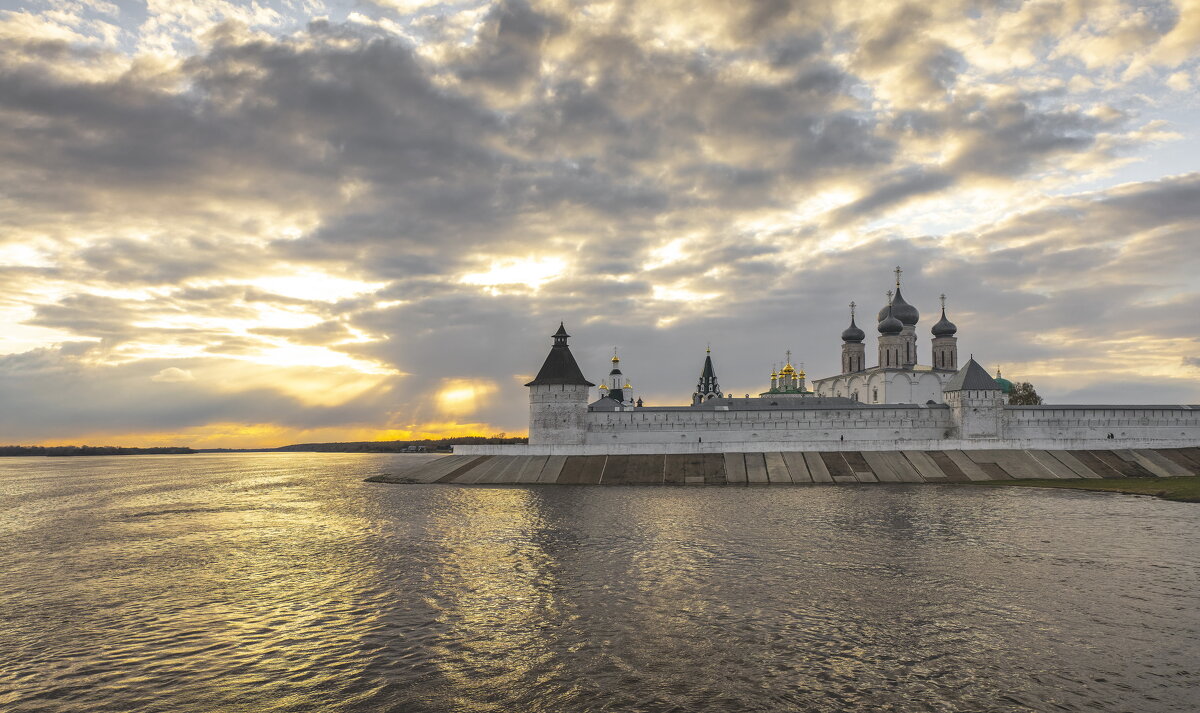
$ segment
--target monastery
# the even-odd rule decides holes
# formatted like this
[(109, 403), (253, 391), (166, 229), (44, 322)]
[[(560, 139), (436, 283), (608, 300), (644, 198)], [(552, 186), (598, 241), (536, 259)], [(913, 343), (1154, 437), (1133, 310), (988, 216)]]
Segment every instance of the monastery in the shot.
[(1200, 405), (1009, 405), (1010, 382), (991, 376), (970, 355), (960, 367), (956, 327), (947, 317), (943, 295), (940, 317), (930, 330), (927, 365), (920, 364), (919, 311), (902, 296), (897, 268), (895, 289), (877, 315), (878, 361), (873, 367), (866, 364), (866, 332), (856, 325), (855, 305), (851, 303), (850, 324), (841, 334), (841, 373), (809, 382), (803, 367), (787, 362), (771, 374), (769, 388), (755, 396), (723, 393), (711, 353), (706, 353), (690, 405), (653, 407), (637, 397), (614, 352), (609, 374), (598, 387), (585, 378), (568, 346), (569, 334), (561, 322), (545, 361), (528, 387), (530, 410), (528, 445), (462, 445), (453, 454), (402, 473), (374, 477), (379, 482), (485, 484), (519, 483), (625, 485), (677, 484), (936, 483), (1017, 478), (1146, 478), (1200, 475)]
[(877, 315), (878, 363), (866, 365), (866, 332), (856, 324), (855, 304), (851, 303), (850, 324), (841, 334), (841, 373), (807, 382), (807, 375), (790, 362), (771, 374), (770, 388), (755, 396), (735, 396), (721, 391), (711, 353), (706, 354), (689, 406), (651, 406), (636, 398), (615, 354), (610, 373), (593, 400), (594, 384), (585, 378), (568, 346), (569, 335), (563, 324), (553, 336), (551, 349), (536, 377), (528, 383), (530, 408), (529, 446), (469, 446), (470, 452), (570, 453), (574, 454), (750, 451), (859, 450), (892, 450), (906, 448), (1067, 448), (1193, 445), (1200, 441), (1200, 405), (1055, 405), (1021, 406), (1008, 404), (1009, 381), (990, 376), (971, 356), (960, 366), (956, 326), (947, 317), (944, 294), (939, 317), (930, 330), (929, 364), (920, 364), (919, 310), (904, 299), (900, 284), (901, 269), (896, 267), (896, 285)]

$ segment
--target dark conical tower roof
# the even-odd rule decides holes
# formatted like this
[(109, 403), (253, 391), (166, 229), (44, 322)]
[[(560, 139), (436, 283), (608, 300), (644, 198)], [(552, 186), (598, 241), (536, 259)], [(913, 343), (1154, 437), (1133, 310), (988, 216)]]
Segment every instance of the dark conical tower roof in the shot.
[(950, 380), (943, 388), (943, 392), (970, 390), (987, 390), (1002, 391), (1001, 387), (972, 357)]
[(524, 386), (547, 385), (578, 385), (595, 386), (584, 378), (567, 344), (567, 340), (570, 335), (566, 331), (564, 326), (561, 322), (558, 330), (553, 336), (554, 341), (550, 352), (534, 380)]
[(720, 389), (715, 370), (711, 357), (711, 351), (706, 349), (706, 356), (698, 382), (695, 397), (702, 398), (710, 394), (720, 397), (722, 393)]

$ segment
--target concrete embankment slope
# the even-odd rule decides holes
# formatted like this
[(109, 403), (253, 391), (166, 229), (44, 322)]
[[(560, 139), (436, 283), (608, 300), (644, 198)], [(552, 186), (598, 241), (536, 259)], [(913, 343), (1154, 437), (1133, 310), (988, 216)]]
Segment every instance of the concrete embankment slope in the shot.
[(879, 482), (934, 483), (1007, 479), (1165, 477), (1200, 475), (1200, 447), (1161, 449), (1066, 450), (967, 450), (714, 453), (639, 455), (528, 456), (514, 455), (448, 455), (405, 471), (370, 478), (372, 482), (482, 484), (524, 484), (533, 483), (619, 485), (706, 484), (787, 484)]

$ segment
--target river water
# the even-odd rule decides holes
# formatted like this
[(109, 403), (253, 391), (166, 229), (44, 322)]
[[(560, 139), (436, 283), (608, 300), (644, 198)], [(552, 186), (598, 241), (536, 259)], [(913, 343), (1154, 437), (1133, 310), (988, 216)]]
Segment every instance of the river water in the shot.
[(361, 482), (367, 475), (401, 471), (423, 456), (347, 454), (234, 454), (0, 460), (0, 711), (269, 711), (1197, 711), (1200, 698), (1200, 506), (1128, 496), (955, 486), (633, 487), (384, 485)]

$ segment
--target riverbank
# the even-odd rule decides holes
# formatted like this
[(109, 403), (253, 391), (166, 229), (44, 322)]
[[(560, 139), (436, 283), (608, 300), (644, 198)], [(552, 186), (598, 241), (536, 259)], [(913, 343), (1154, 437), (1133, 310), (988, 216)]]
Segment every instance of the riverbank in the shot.
[(1167, 479), (1200, 475), (1200, 448), (1183, 448), (1049, 451), (1041, 450), (980, 450), (784, 452), (755, 452), (606, 455), (451, 455), (371, 478), (373, 482), (484, 484), (543, 483), (609, 485), (863, 483), (1017, 482), (1035, 480), (1145, 481), (1150, 484)]
[(983, 481), (970, 484), (997, 487), (1013, 487), (1054, 488), (1155, 496), (1162, 499), (1180, 502), (1200, 502), (1200, 477), (1196, 476), (1165, 478), (1136, 478), (1069, 480), (1032, 479)]

